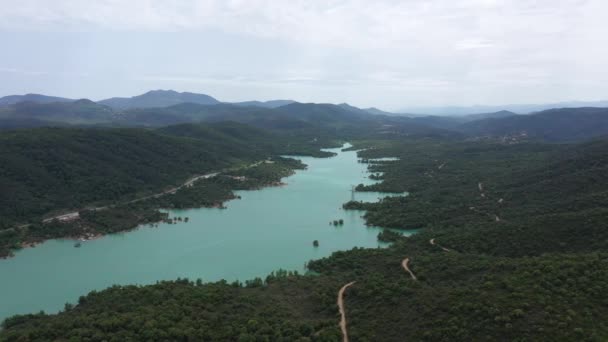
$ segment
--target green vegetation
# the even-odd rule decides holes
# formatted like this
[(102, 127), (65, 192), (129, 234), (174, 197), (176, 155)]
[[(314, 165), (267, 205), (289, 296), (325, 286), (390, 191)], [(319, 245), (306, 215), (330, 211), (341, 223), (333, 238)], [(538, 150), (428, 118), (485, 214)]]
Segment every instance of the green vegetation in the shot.
[[(371, 162), (368, 167), (382, 182), (368, 186), (358, 186), (359, 191), (409, 192), (409, 196), (388, 197), (377, 203), (348, 202), (345, 209), (364, 209), (369, 225), (403, 229), (422, 228), (419, 233), (407, 238), (389, 230), (380, 234), (382, 239), (394, 241), (390, 247), (336, 252), (330, 257), (308, 262), (308, 269), (319, 275), (301, 275), (278, 272), (268, 277), (230, 285), (223, 282), (208, 284), (181, 280), (140, 287), (132, 286), (114, 287), (82, 297), (76, 306), (66, 305), (64, 312), (54, 315), (39, 314), (15, 316), (5, 321), (0, 339), (11, 340), (148, 340), (333, 341), (340, 340), (336, 302), (337, 291), (346, 283), (357, 281), (347, 289), (345, 304), (349, 335), (352, 341), (602, 341), (608, 340), (608, 324), (599, 318), (608, 316), (608, 211), (605, 207), (608, 197), (608, 140), (598, 140), (576, 145), (555, 145), (536, 143), (501, 144), (491, 140), (465, 141), (430, 138), (356, 141), (354, 148), (374, 147), (358, 153), (364, 159), (396, 157), (394, 161)], [(257, 165), (262, 169), (230, 171), (204, 182), (237, 184), (255, 176), (267, 182), (266, 172), (282, 172), (276, 161)], [(415, 281), (402, 267), (403, 258), (409, 258), (409, 268), (417, 276)]]
[(340, 226), (344, 225), (344, 220), (342, 219), (337, 219), (339, 220), (334, 220), (329, 224), (333, 224), (333, 226)]
[(395, 242), (403, 238), (402, 234), (393, 230), (385, 229), (378, 234), (378, 241), (385, 242)]
[(608, 135), (608, 108), (562, 108), (546, 110), (532, 115), (514, 115), (501, 118), (490, 118), (469, 122), (457, 128), (470, 135), (499, 138), (507, 142), (515, 142), (525, 140), (538, 140), (554, 142), (581, 141), (587, 139)]
[[(192, 340), (221, 341), (298, 341), (336, 341), (341, 336), (330, 312), (317, 319), (319, 307), (314, 301), (314, 287), (305, 287), (292, 295), (311, 299), (312, 303), (303, 307), (295, 307), (283, 301), (284, 295), (293, 288), (294, 282), (302, 283), (298, 276), (290, 275), (286, 272), (280, 272), (269, 277), (268, 284), (259, 279), (244, 284), (219, 282), (215, 284), (202, 284), (201, 279), (194, 282), (185, 279), (172, 282), (161, 282), (155, 285), (142, 287), (132, 286), (116, 286), (100, 292), (94, 292), (80, 299), (77, 306), (66, 305), (66, 315), (43, 324), (38, 332), (31, 331), (25, 334), (17, 330), (29, 322), (47, 318), (44, 314), (14, 317), (5, 321), (1, 339), (10, 341), (25, 338), (29, 340), (96, 340), (100, 341), (153, 340), (163, 341)], [(64, 327), (59, 331), (54, 324), (60, 324)]]
[[(292, 139), (287, 140), (265, 131), (234, 123), (221, 123), (209, 125), (184, 125), (153, 131), (138, 129), (93, 129), (47, 128), (0, 133), (0, 186), (3, 190), (0, 194), (0, 257), (9, 255), (11, 250), (50, 238), (94, 236), (133, 228), (142, 223), (159, 221), (162, 217), (157, 208), (189, 208), (205, 206), (221, 206), (223, 202), (234, 198), (233, 190), (250, 189), (279, 184), (280, 179), (305, 166), (296, 160), (275, 156), (290, 153), (296, 145), (300, 154), (328, 156), (332, 153), (319, 151), (320, 143), (310, 144)], [(62, 212), (80, 212), (80, 221), (42, 223), (44, 218), (56, 216)], [(179, 187), (191, 177), (224, 170), (219, 176), (200, 180), (192, 186)]]
[(102, 235), (133, 229), (142, 224), (157, 222), (167, 219), (167, 215), (159, 211), (158, 208), (173, 209), (182, 209), (204, 207), (218, 207), (222, 208), (225, 201), (237, 198), (232, 190), (252, 190), (267, 186), (278, 185), (281, 179), (290, 175), (294, 169), (301, 169), (306, 166), (298, 160), (279, 157), (272, 158), (249, 166), (227, 171), (216, 176), (196, 181), (190, 186), (181, 187), (175, 192), (117, 205), (95, 209), (87, 209), (79, 211), (79, 219), (62, 222), (55, 220), (45, 223), (40, 222), (20, 227), (14, 227), (0, 231), (0, 256), (9, 256), (12, 250), (18, 249), (25, 245), (41, 242), (48, 239), (65, 237), (76, 238), (92, 238)]

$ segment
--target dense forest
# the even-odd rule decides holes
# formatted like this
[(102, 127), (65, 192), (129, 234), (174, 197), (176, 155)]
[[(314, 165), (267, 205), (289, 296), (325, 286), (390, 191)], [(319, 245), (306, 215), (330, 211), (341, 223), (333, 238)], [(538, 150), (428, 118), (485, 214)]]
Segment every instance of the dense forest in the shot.
[(412, 137), (416, 136), (499, 140), (510, 143), (529, 141), (574, 142), (608, 135), (608, 108), (559, 108), (519, 115), (505, 110), (478, 114), (444, 116), (432, 115), (403, 115), (386, 112), (374, 108), (362, 109), (346, 104), (300, 103), (288, 100), (280, 100), (264, 102), (252, 101), (237, 103), (220, 102), (209, 95), (158, 90), (129, 98), (113, 98), (96, 102), (85, 99), (73, 100), (32, 94), (0, 98), (0, 130), (20, 128), (77, 126), (136, 127), (154, 128), (189, 123), (234, 121), (256, 127), (283, 133), (287, 132), (300, 136), (341, 138), (346, 139)]
[[(0, 234), (0, 256), (5, 256), (23, 243), (32, 243), (48, 238), (105, 233), (111, 230), (129, 229), (140, 223), (158, 221), (162, 216), (155, 210), (162, 207), (211, 206), (233, 198), (232, 191), (246, 186), (255, 187), (269, 185), (290, 173), (282, 168), (302, 168), (287, 159), (272, 157), (283, 154), (312, 155), (320, 157), (331, 156), (329, 152), (319, 151), (320, 147), (335, 144), (328, 140), (309, 141), (308, 139), (278, 135), (237, 123), (224, 122), (204, 125), (187, 124), (158, 130), (94, 128), (40, 128), (5, 132), (0, 134)], [(247, 170), (247, 182), (224, 182), (217, 185), (215, 180), (206, 180), (191, 187), (181, 187), (174, 196), (151, 197), (175, 189), (193, 177), (210, 173), (224, 172), (237, 173), (239, 169)], [(64, 212), (88, 212), (77, 222), (66, 224), (42, 221)], [(100, 229), (99, 219), (107, 221), (113, 214), (116, 218), (114, 228)], [(266, 163), (252, 169), (247, 166), (264, 161), (274, 158), (276, 165)], [(258, 169), (265, 169), (257, 174), (249, 174)], [(143, 205), (140, 198), (148, 198)]]
[[(117, 340), (336, 341), (341, 340), (336, 296), (342, 285), (355, 281), (346, 291), (344, 302), (350, 341), (478, 341), (605, 341), (608, 337), (608, 325), (599, 318), (608, 316), (608, 257), (606, 253), (608, 212), (604, 207), (608, 196), (608, 141), (603, 139), (579, 144), (505, 143), (494, 141), (459, 141), (431, 138), (411, 138), (390, 140), (360, 140), (353, 143), (361, 158), (366, 160), (378, 184), (358, 187), (359, 191), (409, 192), (408, 196), (389, 197), (377, 203), (345, 202), (345, 208), (366, 209), (365, 217), (370, 225), (390, 227), (396, 230), (382, 234), (383, 239), (394, 241), (389, 248), (345, 250), (307, 264), (312, 274), (301, 275), (280, 271), (263, 279), (255, 279), (242, 283), (205, 283), (200, 280), (179, 280), (146, 286), (117, 286), (81, 297), (78, 303), (68, 304), (62, 313), (51, 315), (42, 313), (11, 317), (4, 322), (1, 338), (7, 340)], [(264, 168), (233, 170), (212, 182), (236, 182), (238, 177), (252, 177), (298, 167), (278, 161), (257, 165)], [(419, 233), (404, 238), (394, 231), (421, 227)], [(412, 275), (403, 269), (407, 257)], [(394, 156), (395, 160), (374, 160)]]

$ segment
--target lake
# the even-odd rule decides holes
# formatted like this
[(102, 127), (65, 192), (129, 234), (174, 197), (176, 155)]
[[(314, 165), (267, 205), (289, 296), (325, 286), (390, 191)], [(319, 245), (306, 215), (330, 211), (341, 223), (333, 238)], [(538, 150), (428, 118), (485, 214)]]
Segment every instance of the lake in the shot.
[[(241, 199), (228, 202), (226, 210), (209, 208), (170, 211), (170, 216), (189, 217), (189, 223), (159, 224), (157, 228), (141, 227), (135, 230), (81, 243), (81, 248), (74, 248), (74, 240), (50, 240), (34, 248), (27, 248), (17, 252), (15, 257), (0, 261), (0, 320), (18, 313), (29, 313), (43, 310), (48, 313), (60, 311), (66, 302), (76, 303), (79, 297), (93, 290), (100, 290), (115, 284), (151, 284), (157, 281), (188, 277), (193, 280), (201, 277), (205, 281), (252, 279), (257, 276), (263, 278), (273, 270), (282, 269), (304, 271), (307, 260), (328, 256), (334, 251), (350, 249), (354, 247), (379, 247), (377, 236), (379, 228), (366, 227), (360, 211), (343, 211), (341, 205), (351, 199), (351, 185), (374, 183), (367, 176), (366, 164), (357, 163), (356, 152), (330, 148), (339, 155), (331, 158), (297, 157), (309, 166), (282, 180), (288, 185), (252, 191), (237, 191)], [(355, 193), (355, 200), (376, 201), (383, 194), (375, 193)], [(343, 218), (344, 226), (335, 227), (328, 222)], [(319, 247), (313, 247), (313, 240), (319, 240)]]

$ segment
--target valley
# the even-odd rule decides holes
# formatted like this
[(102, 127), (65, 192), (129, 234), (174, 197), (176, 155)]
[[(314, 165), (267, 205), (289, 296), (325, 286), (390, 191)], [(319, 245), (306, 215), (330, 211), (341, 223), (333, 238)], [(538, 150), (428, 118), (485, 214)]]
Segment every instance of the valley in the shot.
[[(608, 315), (604, 303), (608, 270), (606, 213), (608, 144), (604, 136), (605, 109), (574, 108), (522, 115), (502, 113), (465, 118), (405, 117), (370, 113), (352, 106), (290, 103), (276, 107), (253, 107), (219, 104), (213, 109), (190, 103), (161, 108), (124, 109), (137, 113), (138, 120), (155, 119), (159, 126), (122, 127), (113, 125), (27, 128), (2, 132), (0, 180), (5, 188), (2, 238), (5, 253), (15, 252), (15, 257), (0, 261), (0, 273), (8, 276), (0, 289), (5, 319), (0, 337), (7, 340), (104, 339), (329, 341), (476, 340), (605, 340), (608, 326), (592, 318)], [(100, 237), (75, 247), (72, 238), (84, 234)], [(165, 119), (180, 112), (188, 113), (186, 122)], [(79, 220), (43, 220), (67, 214)], [(19, 249), (20, 244), (44, 242), (33, 248)]]

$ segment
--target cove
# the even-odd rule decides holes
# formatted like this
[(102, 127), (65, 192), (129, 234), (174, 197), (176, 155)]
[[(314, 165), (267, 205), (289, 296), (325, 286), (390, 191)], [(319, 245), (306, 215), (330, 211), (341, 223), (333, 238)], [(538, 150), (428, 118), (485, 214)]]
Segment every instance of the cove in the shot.
[[(159, 224), (158, 228), (141, 227), (135, 230), (82, 243), (81, 248), (74, 248), (74, 240), (50, 240), (34, 248), (26, 248), (16, 253), (15, 257), (0, 261), (0, 320), (12, 315), (37, 312), (41, 310), (51, 313), (61, 310), (66, 302), (76, 303), (79, 296), (117, 284), (152, 284), (159, 280), (173, 280), (179, 277), (208, 281), (227, 280), (245, 280), (264, 276), (277, 269), (305, 271), (305, 263), (309, 260), (325, 257), (335, 251), (361, 247), (379, 247), (377, 240), (378, 228), (366, 227), (360, 211), (343, 211), (341, 205), (351, 199), (351, 185), (374, 183), (367, 176), (367, 164), (358, 163), (355, 151), (328, 150), (339, 154), (331, 158), (296, 157), (309, 166), (284, 180), (285, 186), (252, 191), (237, 191), (241, 198), (226, 203), (228, 209), (205, 208), (169, 211), (169, 216), (189, 217), (189, 223)], [(384, 194), (356, 192), (355, 200), (376, 201)], [(328, 222), (343, 218), (344, 226), (335, 227)], [(319, 240), (319, 247), (313, 247), (313, 240)]]

